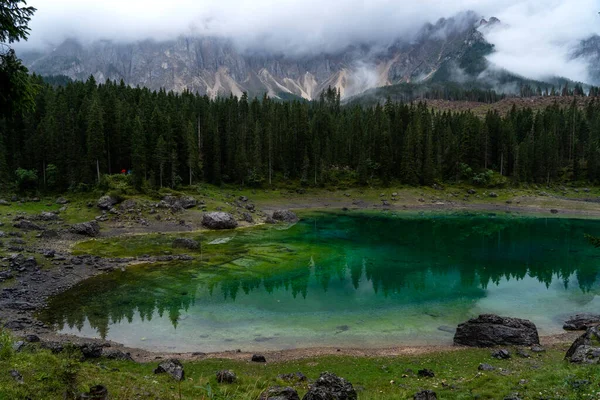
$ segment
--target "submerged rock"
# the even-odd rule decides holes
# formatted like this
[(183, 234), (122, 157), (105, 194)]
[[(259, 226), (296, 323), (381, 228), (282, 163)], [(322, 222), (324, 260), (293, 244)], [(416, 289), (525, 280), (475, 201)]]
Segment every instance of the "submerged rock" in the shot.
[(259, 400), (300, 400), (298, 393), (293, 388), (289, 387), (284, 387), (274, 386), (276, 387), (271, 387), (266, 390), (260, 395)]
[(93, 237), (98, 235), (100, 231), (100, 227), (97, 221), (91, 221), (89, 222), (79, 223), (71, 226), (70, 231), (73, 233)]
[(228, 383), (230, 384), (235, 382), (237, 378), (237, 377), (233, 371), (229, 370), (221, 370), (216, 373), (216, 378), (217, 382), (222, 383)]
[(230, 214), (225, 212), (211, 212), (203, 214), (202, 225), (210, 229), (230, 229), (237, 228), (238, 224), (234, 217)]
[(600, 364), (600, 325), (589, 328), (585, 333), (575, 340), (567, 352), (565, 356), (566, 359), (573, 363), (584, 364)]
[(324, 372), (314, 384), (310, 386), (309, 390), (303, 398), (303, 400), (357, 400), (357, 394), (351, 383), (342, 378), (338, 377), (334, 373)]
[(583, 314), (577, 314), (571, 317), (567, 320), (563, 326), (563, 329), (572, 331), (581, 330), (586, 330), (596, 325), (600, 325), (600, 314), (595, 314), (585, 313)]
[(278, 221), (290, 223), (296, 222), (299, 220), (298, 219), (297, 215), (293, 212), (289, 210), (277, 210), (273, 212), (272, 217), (273, 220)]
[(154, 371), (155, 374), (166, 373), (172, 376), (175, 380), (180, 381), (184, 380), (185, 375), (183, 366), (179, 360), (175, 359), (169, 359), (160, 363)]
[(172, 246), (174, 248), (182, 248), (194, 250), (199, 248), (199, 243), (196, 241), (192, 239), (186, 238), (177, 238), (173, 241)]
[(502, 317), (491, 314), (484, 314), (458, 325), (454, 338), (454, 344), (475, 347), (490, 347), (498, 345), (530, 345), (539, 344), (539, 338), (536, 326), (530, 321), (516, 318)]

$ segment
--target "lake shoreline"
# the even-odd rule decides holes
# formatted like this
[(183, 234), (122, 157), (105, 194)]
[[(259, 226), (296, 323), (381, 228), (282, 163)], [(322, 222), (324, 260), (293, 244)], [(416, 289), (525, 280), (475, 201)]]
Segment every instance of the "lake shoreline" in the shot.
[[(57, 333), (36, 319), (36, 313), (45, 307), (49, 298), (67, 290), (90, 278), (140, 263), (138, 257), (127, 259), (103, 259), (99, 257), (78, 258), (69, 255), (60, 267), (29, 271), (16, 278), (13, 286), (4, 288), (0, 294), (0, 318), (4, 326), (19, 336), (30, 334), (39, 335), (44, 341), (71, 342), (93, 342), (110, 343), (112, 347), (126, 349), (137, 360), (150, 360), (154, 357), (176, 356), (183, 358), (221, 358), (242, 359), (250, 353), (232, 351), (202, 354), (158, 352), (125, 347), (117, 343)], [(525, 216), (558, 218), (571, 217), (590, 219), (600, 218), (600, 206), (593, 210), (578, 208), (580, 201), (573, 201), (574, 207), (565, 207), (566, 202), (561, 203), (562, 208), (550, 208), (500, 203), (466, 203), (458, 202), (438, 204), (402, 204), (401, 200), (381, 206), (373, 202), (364, 201), (357, 204), (349, 199), (343, 198), (335, 202), (331, 198), (305, 199), (301, 202), (287, 202), (284, 207), (301, 212), (323, 211), (332, 212), (376, 211), (387, 212), (478, 212), (507, 213)], [(318, 355), (339, 354), (362, 356), (376, 356), (408, 354), (422, 354), (441, 351), (456, 351), (461, 347), (447, 346), (401, 346), (393, 348), (367, 349), (308, 348), (262, 352), (275, 360), (287, 360), (310, 357)], [(567, 343), (577, 336), (570, 333), (542, 338), (542, 342), (553, 343)], [(262, 202), (259, 207), (267, 213), (284, 205), (278, 202)], [(102, 237), (122, 236), (121, 229), (114, 229), (110, 227)], [(60, 249), (70, 248), (77, 240), (69, 236), (66, 246), (64, 241), (58, 244)], [(170, 233), (183, 231), (165, 224), (159, 232)], [(156, 259), (150, 258), (141, 262), (152, 262)], [(194, 232), (187, 229), (182, 232)]]

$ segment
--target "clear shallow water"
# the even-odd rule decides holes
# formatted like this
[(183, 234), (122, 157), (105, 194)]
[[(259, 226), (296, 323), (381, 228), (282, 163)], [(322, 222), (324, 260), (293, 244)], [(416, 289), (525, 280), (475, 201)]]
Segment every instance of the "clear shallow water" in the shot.
[(487, 312), (532, 319), (542, 334), (560, 333), (564, 316), (578, 312), (590, 312), (600, 310), (600, 251), (587, 243), (584, 233), (600, 235), (600, 221), (479, 215), (439, 216), (392, 216), (315, 214), (286, 229), (269, 227), (203, 236), (199, 261), (178, 264), (141, 266), (91, 279), (54, 298), (40, 317), (62, 332), (114, 340), (131, 346), (157, 350), (190, 351), (254, 350), (322, 346), (349, 347), (375, 347), (428, 344), (450, 344), (456, 324), (476, 315)]

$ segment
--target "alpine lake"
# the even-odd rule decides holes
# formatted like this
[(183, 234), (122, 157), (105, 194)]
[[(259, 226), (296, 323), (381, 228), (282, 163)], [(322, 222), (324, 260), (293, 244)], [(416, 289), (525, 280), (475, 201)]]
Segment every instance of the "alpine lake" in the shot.
[(587, 241), (585, 234), (600, 235), (600, 220), (553, 218), (499, 214), (336, 213), (314, 212), (303, 214), (300, 222), (290, 225), (271, 225), (227, 231), (180, 234), (155, 234), (94, 240), (77, 244), (74, 253), (106, 256), (177, 253), (170, 244), (179, 236), (199, 241), (200, 249), (181, 251), (194, 256), (194, 261), (144, 264), (92, 278), (55, 297), (37, 317), (64, 333), (108, 339), (133, 347), (157, 351), (190, 352), (213, 352), (240, 349), (250, 351), (313, 347), (389, 347), (409, 345), (450, 345), (456, 325), (483, 312), (529, 319), (536, 324), (541, 335), (560, 334), (565, 316), (600, 310), (600, 252)]

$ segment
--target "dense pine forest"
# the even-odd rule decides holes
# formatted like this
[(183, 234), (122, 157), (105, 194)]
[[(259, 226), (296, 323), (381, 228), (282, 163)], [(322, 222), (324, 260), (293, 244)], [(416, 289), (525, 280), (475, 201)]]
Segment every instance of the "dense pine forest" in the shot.
[(341, 183), (430, 185), (436, 182), (465, 182), (485, 186), (525, 183), (544, 184), (573, 181), (595, 183), (600, 177), (600, 103), (591, 95), (583, 108), (551, 106), (541, 111), (514, 108), (505, 116), (491, 111), (482, 119), (469, 112), (453, 113), (430, 110), (425, 103), (387, 103), (373, 107), (341, 104), (339, 92), (328, 90), (315, 102), (250, 99), (246, 96), (211, 99), (190, 93), (153, 92), (110, 81), (99, 85), (92, 77), (86, 82), (66, 82), (61, 85), (51, 85), (36, 77), (37, 91), (34, 108), (12, 113), (0, 120), (0, 180), (3, 189), (52, 191), (85, 190), (93, 186), (106, 174), (126, 173), (137, 187), (174, 187), (201, 182), (258, 186), (285, 181), (306, 185), (326, 186)]

